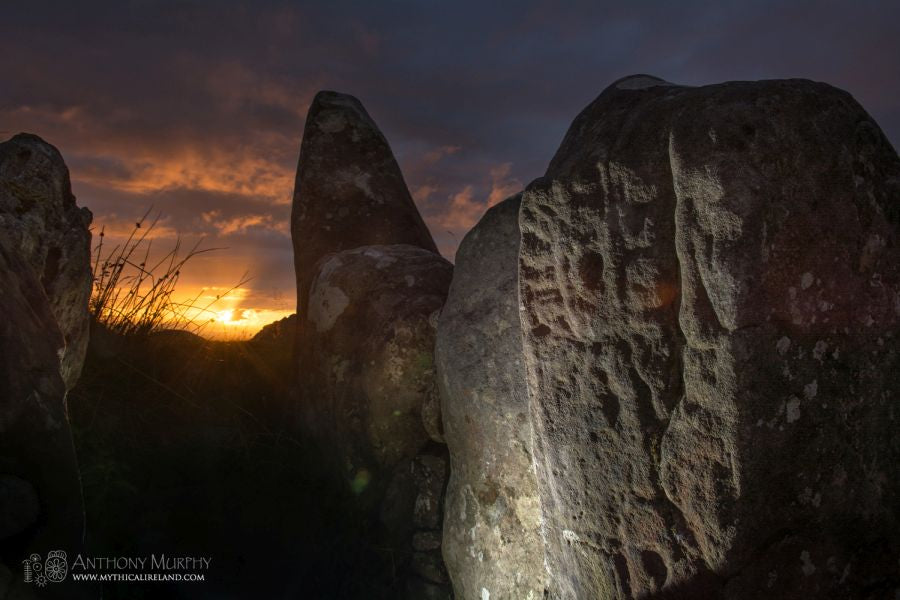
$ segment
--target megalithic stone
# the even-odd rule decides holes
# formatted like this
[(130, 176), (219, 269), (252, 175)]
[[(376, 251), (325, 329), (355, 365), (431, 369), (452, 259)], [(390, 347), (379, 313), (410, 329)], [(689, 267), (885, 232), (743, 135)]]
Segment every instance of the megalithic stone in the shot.
[(30, 597), (32, 590), (43, 598), (97, 598), (100, 592), (91, 584), (76, 584), (70, 579), (38, 590), (35, 583), (24, 583), (22, 561), (36, 553), (45, 559), (50, 551), (63, 551), (73, 556), (84, 549), (84, 512), (79, 473), (67, 415), (66, 394), (80, 374), (89, 334), (88, 303), (91, 289), (89, 211), (78, 207), (71, 192), (68, 170), (58, 150), (35, 135), (21, 134), (0, 145), (0, 345), (0, 550), (0, 597)]
[(303, 323), (306, 312), (305, 301), (308, 295), (316, 263), (325, 255), (368, 245), (412, 245), (437, 253), (435, 244), (413, 201), (387, 140), (359, 101), (354, 96), (323, 90), (316, 95), (308, 111), (301, 147), (294, 192), (291, 221), (298, 294), (298, 322)]
[(333, 92), (319, 92), (309, 109), (300, 153), (292, 216), (292, 233), (298, 294), (296, 350), (300, 423), (334, 461), (333, 474), (358, 497), (358, 507), (370, 526), (369, 541), (391, 553), (404, 598), (446, 598), (450, 593), (440, 554), (442, 493), (446, 479), (447, 450), (440, 442), (440, 417), (434, 383), (433, 353), (435, 327), (452, 275), (452, 265), (442, 258), (412, 199), (386, 139), (357, 99)]
[(88, 301), (91, 293), (90, 234), (88, 227), (93, 217), (87, 208), (79, 208), (71, 191), (68, 169), (59, 151), (36, 135), (22, 133), (0, 145), (0, 232), (3, 242), (28, 264), (43, 286), (53, 315), (63, 336), (60, 369), (66, 388), (71, 390), (79, 377), (87, 348), (89, 333)]
[(443, 500), (448, 458), (441, 437), (433, 355), (436, 324), (452, 278), (453, 266), (438, 254), (410, 245), (366, 246), (329, 255), (321, 260), (310, 291), (308, 316), (299, 331), (303, 355), (302, 382), (308, 431), (314, 431), (333, 464), (332, 472), (357, 498), (356, 508), (369, 525), (361, 540), (389, 551), (396, 574), (407, 590), (397, 598), (447, 598), (450, 592), (440, 553)]
[(635, 76), (613, 84), (576, 118), (544, 177), (530, 184), (522, 197), (519, 277), (525, 368), (534, 423), (537, 476), (543, 511), (552, 598), (786, 598), (891, 597), (900, 582), (897, 567), (900, 556), (900, 437), (896, 433), (900, 410), (900, 253), (897, 234), (900, 211), (900, 159), (876, 124), (850, 95), (827, 85), (801, 80), (736, 82), (693, 88), (672, 85), (650, 76)]
[(451, 456), (451, 476), (446, 490), (443, 553), (457, 598), (543, 598), (547, 580), (541, 524), (540, 500), (533, 461), (532, 432), (523, 361), (518, 296), (519, 208), (522, 194), (518, 194), (491, 208), (463, 240), (457, 254), (452, 285), (438, 325), (435, 353), (445, 437)]

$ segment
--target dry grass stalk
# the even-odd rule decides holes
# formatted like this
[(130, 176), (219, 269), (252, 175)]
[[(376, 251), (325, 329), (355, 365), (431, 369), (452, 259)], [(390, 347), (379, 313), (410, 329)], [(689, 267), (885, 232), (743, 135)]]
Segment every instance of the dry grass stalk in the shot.
[(150, 235), (160, 219), (158, 213), (148, 225), (147, 220), (152, 209), (148, 210), (135, 224), (125, 242), (115, 246), (104, 254), (105, 227), (99, 232), (99, 241), (93, 252), (93, 288), (89, 307), (93, 318), (112, 331), (124, 335), (143, 335), (164, 329), (178, 329), (198, 333), (214, 319), (213, 305), (231, 292), (247, 283), (249, 279), (245, 274), (237, 284), (204, 305), (199, 304), (203, 291), (187, 302), (176, 302), (173, 298), (180, 275), (187, 262), (199, 255), (225, 248), (201, 248), (202, 238), (184, 254), (180, 237), (166, 254), (151, 264), (152, 239)]

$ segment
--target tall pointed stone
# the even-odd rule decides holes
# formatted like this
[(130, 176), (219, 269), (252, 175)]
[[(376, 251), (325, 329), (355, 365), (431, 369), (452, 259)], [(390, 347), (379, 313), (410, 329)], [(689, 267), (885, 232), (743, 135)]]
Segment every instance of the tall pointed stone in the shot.
[(411, 197), (388, 142), (359, 101), (352, 96), (323, 90), (317, 94), (308, 112), (300, 153), (292, 209), (292, 234), (298, 291), (298, 313), (301, 324), (306, 311), (304, 303), (309, 291), (316, 263), (327, 254), (369, 245), (409, 244), (437, 253), (435, 244)]
[(390, 553), (394, 580), (391, 598), (448, 598), (451, 592), (441, 557), (442, 494), (447, 476), (447, 449), (440, 441), (440, 419), (434, 381), (433, 355), (435, 326), (450, 283), (453, 267), (440, 254), (410, 195), (388, 143), (357, 99), (333, 92), (319, 92), (310, 107), (300, 153), (292, 216), (292, 229), (298, 297), (296, 345), (299, 420), (307, 438), (318, 440), (336, 477), (357, 499), (358, 517), (368, 524), (360, 540)]

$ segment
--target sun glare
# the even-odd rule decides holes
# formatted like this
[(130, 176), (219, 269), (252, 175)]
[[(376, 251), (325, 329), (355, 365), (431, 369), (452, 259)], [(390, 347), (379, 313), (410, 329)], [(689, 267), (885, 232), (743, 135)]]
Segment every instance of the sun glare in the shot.
[[(249, 339), (266, 325), (292, 314), (295, 310), (281, 302), (276, 306), (261, 305), (259, 297), (252, 297), (250, 288), (245, 287), (233, 288), (215, 287), (191, 288), (186, 286), (183, 290), (184, 295), (176, 299), (179, 305), (189, 305), (183, 314), (191, 325), (199, 325), (195, 332), (206, 338), (216, 340), (234, 340)], [(247, 307), (250, 302), (256, 303), (251, 307)]]
[(215, 320), (225, 325), (251, 327), (256, 324), (259, 319), (256, 311), (251, 309), (226, 309), (217, 312)]
[(217, 312), (216, 320), (222, 323), (229, 324), (234, 323), (233, 319), (234, 309), (228, 309), (226, 310), (222, 310)]

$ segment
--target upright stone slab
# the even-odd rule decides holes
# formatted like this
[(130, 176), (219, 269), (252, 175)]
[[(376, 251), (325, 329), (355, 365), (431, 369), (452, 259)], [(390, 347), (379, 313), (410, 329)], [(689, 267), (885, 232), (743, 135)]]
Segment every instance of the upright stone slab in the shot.
[(19, 134), (0, 145), (0, 234), (4, 243), (28, 264), (43, 286), (54, 317), (63, 336), (61, 352), (61, 372), (67, 389), (71, 389), (80, 375), (89, 337), (88, 302), (91, 290), (90, 233), (88, 229), (92, 218), (88, 208), (77, 208), (71, 189), (68, 170), (58, 150), (35, 135)]
[(543, 599), (546, 580), (538, 488), (534, 473), (531, 424), (524, 372), (518, 299), (519, 208), (522, 194), (518, 194), (491, 208), (466, 236), (457, 251), (453, 282), (439, 322), (435, 353), (441, 396), (445, 438), (450, 451), (451, 471), (445, 502), (443, 552), (457, 600), (492, 598)]
[[(83, 548), (84, 520), (80, 481), (65, 404), (66, 390), (74, 385), (81, 370), (89, 328), (88, 302), (91, 285), (89, 258), (91, 212), (77, 208), (70, 187), (68, 171), (59, 152), (36, 136), (21, 134), (0, 145), (0, 343), (0, 559), (0, 597), (29, 598), (32, 586), (23, 582), (22, 561), (37, 552), (44, 560), (48, 551), (78, 552)], [(92, 595), (93, 586), (52, 582), (39, 596), (50, 598), (78, 598)]]
[(534, 422), (537, 472), (545, 524), (551, 598), (786, 598), (891, 597), (898, 586), (900, 436), (895, 435), (900, 386), (897, 337), (900, 332), (900, 259), (897, 235), (900, 206), (900, 160), (876, 124), (848, 94), (827, 85), (800, 80), (729, 83), (690, 89), (639, 75), (613, 84), (577, 117), (545, 175), (526, 189), (521, 208), (520, 294), (526, 372)]
[(359, 497), (359, 509), (370, 518), (381, 546), (391, 551), (398, 574), (408, 578), (409, 598), (448, 598), (449, 586), (440, 553), (443, 495), (448, 469), (447, 450), (441, 440), (433, 355), (436, 322), (452, 276), (452, 265), (436, 254), (411, 245), (364, 246), (327, 256), (321, 260), (310, 291), (305, 322), (300, 325), (300, 345), (303, 350), (302, 399), (306, 407), (308, 430), (317, 432), (333, 457), (339, 474), (349, 489)]
[(318, 436), (325, 451), (335, 459), (335, 472), (359, 498), (359, 508), (369, 520), (382, 548), (390, 552), (399, 578), (405, 580), (405, 596), (412, 598), (446, 598), (450, 590), (440, 553), (443, 494), (448, 468), (447, 448), (442, 444), (439, 407), (434, 381), (433, 351), (435, 322), (448, 289), (453, 267), (439, 255), (431, 236), (413, 202), (388, 143), (357, 99), (333, 92), (319, 92), (309, 109), (299, 160), (292, 216), (292, 232), (298, 291), (296, 350), (300, 410), (307, 435)]
[(298, 293), (298, 315), (305, 315), (306, 308), (302, 304), (308, 294), (316, 263), (327, 254), (368, 245), (410, 244), (437, 253), (437, 248), (412, 199), (386, 139), (360, 102), (352, 96), (323, 90), (316, 95), (308, 112), (301, 147), (295, 186), (291, 220)]

